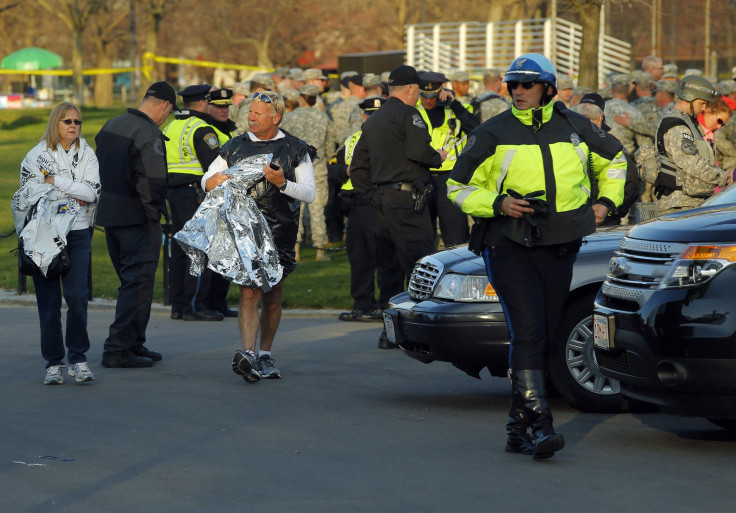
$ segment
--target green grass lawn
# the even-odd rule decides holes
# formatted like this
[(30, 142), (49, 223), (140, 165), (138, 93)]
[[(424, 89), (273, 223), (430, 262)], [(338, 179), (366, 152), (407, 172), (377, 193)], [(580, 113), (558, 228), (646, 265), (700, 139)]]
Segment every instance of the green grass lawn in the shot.
[[(12, 250), (18, 245), (9, 204), (12, 196), (19, 186), (20, 164), (28, 151), (40, 140), (45, 129), (50, 109), (0, 110), (0, 203), (5, 206), (0, 209), (0, 235), (12, 232), (10, 236), (0, 238), (0, 289), (16, 290), (18, 277), (16, 255)], [(304, 248), (302, 252), (302, 260), (294, 273), (287, 278), (284, 295), (284, 306), (291, 308), (323, 308), (350, 309), (353, 303), (349, 293), (349, 265), (345, 251), (330, 251), (331, 263), (314, 262), (315, 251)], [(92, 292), (95, 297), (115, 298), (119, 282), (110, 261), (107, 251), (104, 234), (96, 230), (92, 243)], [(83, 108), (84, 126), (82, 135), (94, 148), (94, 138), (105, 121), (124, 112), (124, 108), (108, 109)], [(156, 276), (157, 283), (154, 292), (154, 300), (163, 301), (163, 258)], [(228, 298), (230, 305), (236, 305), (238, 300), (238, 286), (231, 286)], [(32, 279), (28, 278), (28, 290), (33, 291)]]

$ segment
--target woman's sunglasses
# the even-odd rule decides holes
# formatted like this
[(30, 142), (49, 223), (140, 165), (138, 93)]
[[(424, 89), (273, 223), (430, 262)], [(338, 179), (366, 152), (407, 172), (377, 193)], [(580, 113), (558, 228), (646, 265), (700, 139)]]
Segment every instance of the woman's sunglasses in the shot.
[(59, 121), (67, 125), (76, 124), (74, 125), (80, 126), (83, 124), (82, 120), (74, 119), (63, 119)]

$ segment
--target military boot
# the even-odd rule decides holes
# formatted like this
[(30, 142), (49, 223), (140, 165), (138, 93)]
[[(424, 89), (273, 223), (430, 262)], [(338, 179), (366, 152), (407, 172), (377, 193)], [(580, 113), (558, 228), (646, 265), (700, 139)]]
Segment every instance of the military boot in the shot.
[(528, 416), (532, 432), (533, 452), (534, 459), (544, 459), (552, 457), (556, 451), (562, 450), (565, 443), (563, 435), (555, 431), (553, 425), (553, 418), (545, 396), (545, 376), (542, 370), (534, 369), (528, 370), (513, 371), (513, 379), (523, 397), (525, 412)]
[(524, 409), (524, 398), (510, 372), (509, 377), (512, 386), (511, 395), (511, 403), (506, 426), (507, 436), (505, 451), (512, 453), (520, 453), (530, 455), (534, 453), (534, 448), (531, 437), (528, 432), (529, 424), (529, 418)]

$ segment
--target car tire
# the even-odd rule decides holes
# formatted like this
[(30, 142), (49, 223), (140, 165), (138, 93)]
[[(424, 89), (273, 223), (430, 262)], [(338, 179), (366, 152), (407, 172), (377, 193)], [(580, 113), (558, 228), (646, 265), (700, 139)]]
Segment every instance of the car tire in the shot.
[(727, 430), (732, 431), (736, 431), (736, 419), (719, 419), (709, 418), (708, 420), (715, 425)]
[(549, 354), (548, 369), (551, 382), (560, 394), (574, 407), (585, 412), (610, 413), (619, 413), (626, 410), (627, 403), (620, 391), (620, 383), (603, 375), (598, 366), (593, 349), (593, 341), (592, 324), (594, 294), (589, 294), (566, 305), (554, 340)]

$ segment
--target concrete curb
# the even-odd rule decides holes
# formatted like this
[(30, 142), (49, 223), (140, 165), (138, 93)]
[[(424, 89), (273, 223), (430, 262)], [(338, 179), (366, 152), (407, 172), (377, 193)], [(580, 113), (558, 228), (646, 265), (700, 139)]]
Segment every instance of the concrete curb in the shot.
[[(37, 307), (35, 294), (26, 294), (18, 295), (15, 291), (0, 289), (0, 307), (7, 306)], [(332, 317), (337, 318), (343, 310), (325, 309), (283, 309), (282, 316), (299, 317)], [(108, 298), (94, 298), (88, 304), (88, 310), (103, 311), (115, 311), (116, 301)], [(152, 305), (152, 313), (169, 314), (171, 307), (155, 302)]]

